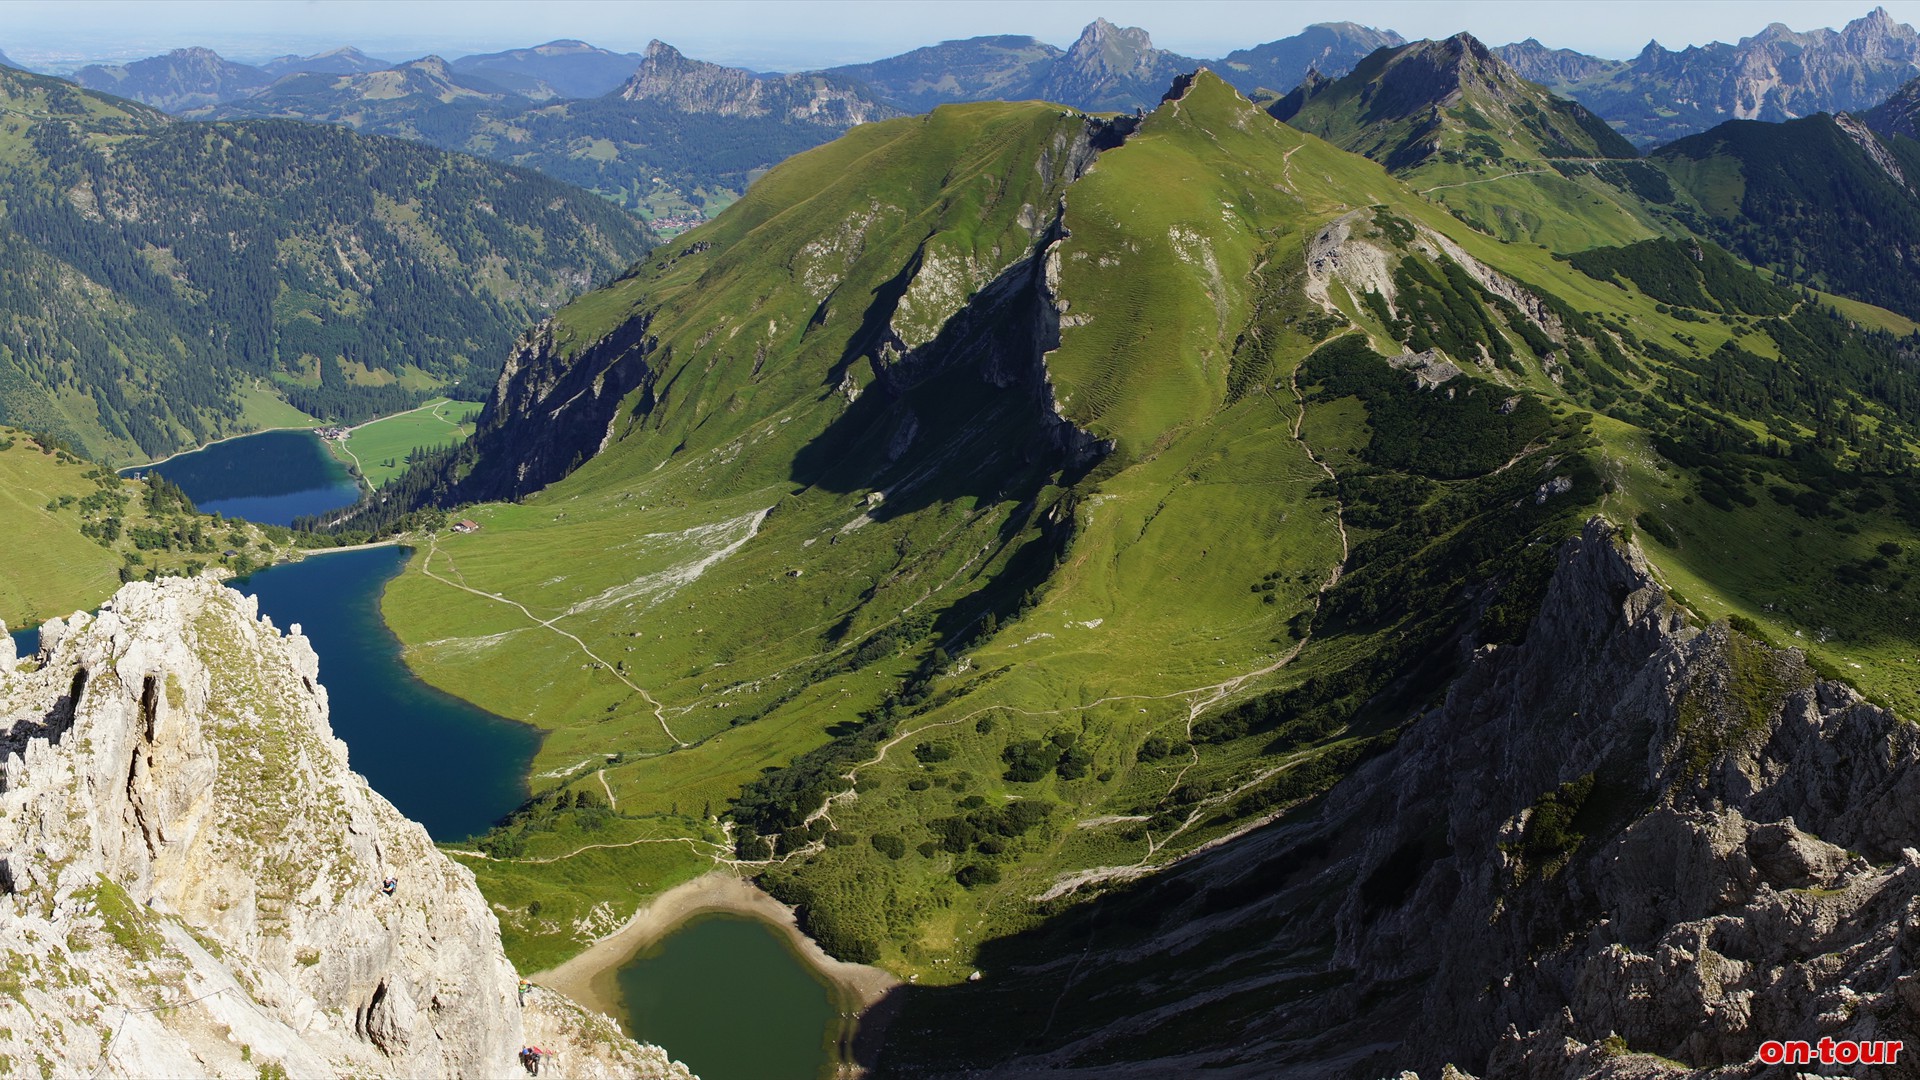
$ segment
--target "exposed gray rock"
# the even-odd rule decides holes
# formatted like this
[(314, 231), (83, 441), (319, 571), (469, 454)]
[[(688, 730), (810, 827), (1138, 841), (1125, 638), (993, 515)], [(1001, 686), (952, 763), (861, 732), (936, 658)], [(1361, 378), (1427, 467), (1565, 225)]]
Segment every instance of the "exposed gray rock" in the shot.
[[(1520, 645), (1481, 646), (1442, 701), (1410, 720), (1391, 747), (1358, 767), (1306, 814), (1207, 852), (1143, 884), (1057, 966), (1002, 970), (995, 983), (1039, 991), (1074, 1026), (1030, 1042), (994, 1075), (1316, 1077), (1444, 1076), (1448, 1067), (1503, 1080), (1770, 1076), (1754, 1058), (1765, 1039), (1920, 1039), (1920, 730), (1839, 685), (1819, 680), (1798, 651), (1774, 649), (1688, 615), (1670, 599), (1637, 549), (1597, 519), (1563, 548), (1540, 610)], [(1873, 1067), (1873, 1077), (1916, 1077), (1920, 1064)], [(1165, 1032), (1143, 1056), (1137, 1032)], [(1103, 974), (1075, 985), (1067, 967)], [(1205, 1027), (1231, 1016), (1232, 1038)]]
[[(553, 1044), (555, 1075), (685, 1077), (686, 1070), (549, 993), (522, 1011), (495, 921), (470, 872), (439, 853), (425, 833), (349, 771), (346, 746), (332, 737), (317, 656), (303, 636), (278, 633), (249, 599), (206, 579), (127, 584), (101, 612), (47, 623), (37, 661), (0, 668), (0, 1071), (12, 1075), (44, 1058), (56, 1074), (107, 1077), (257, 1076), (276, 1062), (291, 1076), (512, 1076), (519, 1070), (514, 1053), (536, 1035)], [(379, 890), (387, 875), (400, 881), (390, 898)]]
[(1412, 373), (1422, 389), (1433, 389), (1460, 375), (1461, 369), (1436, 350), (1431, 349), (1420, 352), (1405, 352), (1387, 359), (1389, 366)]

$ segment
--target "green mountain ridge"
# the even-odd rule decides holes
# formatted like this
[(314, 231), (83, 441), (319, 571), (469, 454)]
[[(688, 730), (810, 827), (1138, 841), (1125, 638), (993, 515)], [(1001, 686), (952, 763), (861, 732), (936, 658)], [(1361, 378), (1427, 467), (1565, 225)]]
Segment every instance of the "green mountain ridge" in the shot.
[(0, 545), (7, 553), (6, 574), (0, 577), (0, 621), (16, 630), (97, 606), (126, 581), (165, 575), (194, 575), (211, 566), (237, 575), (289, 556), (292, 538), (288, 530), (200, 513), (177, 487), (153, 478), (137, 481), (123, 478), (55, 444), (14, 428), (0, 425)]
[(1768, 266), (1787, 279), (1873, 303), (1914, 318), (1920, 316), (1920, 298), (1910, 254), (1920, 230), (1920, 197), (1914, 182), (1920, 175), (1920, 144), (1905, 135), (1878, 135), (1857, 118), (1824, 114), (1777, 124), (1736, 120), (1654, 151), (1647, 161), (1665, 172), (1670, 192), (1649, 192), (1679, 221), (1757, 264)]
[(60, 436), (97, 460), (131, 463), (255, 426), (247, 411), (281, 397), (317, 417), (364, 418), (470, 376), (477, 361), (502, 352), (518, 326), (631, 262), (650, 245), (645, 226), (602, 201), (533, 174), (400, 142), (287, 122), (216, 124), (178, 123), (145, 106), (75, 88), (56, 79), (0, 70), (0, 162), (5, 166), (0, 224), (0, 420)]
[(1658, 217), (1637, 194), (1621, 195), (1622, 178), (1638, 175), (1634, 148), (1586, 108), (1525, 79), (1469, 34), (1438, 41), (1424, 41), (1378, 50), (1338, 80), (1313, 76), (1269, 107), (1275, 117), (1377, 161), (1476, 228), (1508, 240), (1543, 244), (1561, 251), (1636, 240), (1665, 231)]
[[(1920, 519), (1910, 478), (1920, 454), (1920, 389), (1891, 336), (1857, 330), (1815, 296), (1773, 282), (1711, 245), (1657, 238), (1562, 256), (1478, 233), (1374, 163), (1279, 123), (1204, 71), (1137, 124), (1100, 122), (1049, 104), (978, 104), (863, 126), (772, 171), (730, 210), (564, 310), (516, 351), (450, 484), (531, 478), (468, 510), (481, 531), (427, 540), (382, 607), (423, 679), (550, 730), (534, 767), (536, 800), (466, 857), (496, 905), (515, 959), (543, 968), (581, 947), (572, 921), (731, 861), (799, 910), (828, 950), (948, 987), (979, 965), (1014, 1043), (968, 1049), (932, 1008), (882, 1051), (897, 1072), (944, 1074), (1034, 1053), (1087, 1069), (1221, 1048), (1255, 1010), (1338, 1007), (1337, 985), (1381, 986), (1379, 972), (1254, 952), (1248, 961), (1301, 975), (1240, 998), (1155, 998), (1151, 974), (1131, 971), (1106, 986), (1182, 1019), (1148, 1038), (1079, 1040), (1133, 1007), (1107, 996), (1052, 1037), (1043, 1024), (1085, 939), (1082, 900), (1158, 879), (1185, 858), (1308, 827), (1318, 798), (1395, 745), (1478, 662), (1527, 639), (1566, 541), (1597, 513), (1631, 525), (1680, 607), (1805, 647), (1810, 663), (1906, 710), (1920, 702), (1920, 680), (1904, 665)], [(619, 812), (590, 822), (560, 796), (605, 785)], [(1162, 977), (1204, 983), (1207, 960), (1164, 957)], [(1267, 1071), (1285, 1055), (1265, 1045), (1241, 1067)], [(1331, 950), (1312, 922), (1285, 941)]]

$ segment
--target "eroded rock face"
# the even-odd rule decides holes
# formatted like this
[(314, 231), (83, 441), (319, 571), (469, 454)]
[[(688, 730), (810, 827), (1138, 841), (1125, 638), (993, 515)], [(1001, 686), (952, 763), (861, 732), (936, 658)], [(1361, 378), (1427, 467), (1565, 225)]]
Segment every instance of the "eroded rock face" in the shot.
[[(994, 1075), (1298, 1077), (1475, 1076), (1513, 1080), (1777, 1076), (1755, 1058), (1764, 1040), (1920, 1040), (1920, 728), (1815, 675), (1798, 651), (1777, 650), (1682, 612), (1629, 541), (1598, 519), (1564, 545), (1540, 611), (1519, 645), (1481, 646), (1443, 700), (1410, 719), (1392, 746), (1358, 767), (1305, 814), (1208, 851), (1113, 899), (1067, 953), (996, 973), (1000, 984), (1053, 999), (1075, 1026), (1031, 1037)], [(1920, 1077), (1920, 1065), (1905, 1059), (1869, 1070), (1874, 1077)]]
[[(9, 1076), (45, 1058), (58, 1073), (97, 1076), (253, 1076), (277, 1062), (292, 1076), (513, 1076), (517, 1050), (530, 1041), (557, 1051), (552, 1075), (684, 1077), (687, 1070), (554, 995), (542, 993), (524, 1011), (515, 1000), (516, 974), (500, 947), (497, 922), (468, 872), (437, 852), (429, 838), (349, 769), (346, 746), (331, 734), (317, 657), (299, 632), (283, 635), (258, 615), (254, 601), (207, 579), (128, 584), (100, 613), (47, 623), (39, 656), (0, 666), (0, 1063)], [(389, 875), (399, 882), (392, 897), (379, 888)]]

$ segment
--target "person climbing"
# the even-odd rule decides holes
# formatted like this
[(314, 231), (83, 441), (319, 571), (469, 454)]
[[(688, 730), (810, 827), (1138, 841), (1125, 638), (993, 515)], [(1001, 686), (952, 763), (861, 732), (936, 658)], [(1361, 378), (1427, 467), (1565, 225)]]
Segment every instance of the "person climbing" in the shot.
[(391, 897), (395, 892), (397, 888), (397, 878), (390, 876), (384, 879), (381, 888), (382, 894), (386, 896)]
[(524, 1007), (527, 996), (533, 986), (525, 979), (520, 979), (518, 985), (519, 1005)]
[(519, 1062), (529, 1075), (537, 1075), (538, 1067), (536, 1054), (532, 1048), (523, 1046), (518, 1055)]

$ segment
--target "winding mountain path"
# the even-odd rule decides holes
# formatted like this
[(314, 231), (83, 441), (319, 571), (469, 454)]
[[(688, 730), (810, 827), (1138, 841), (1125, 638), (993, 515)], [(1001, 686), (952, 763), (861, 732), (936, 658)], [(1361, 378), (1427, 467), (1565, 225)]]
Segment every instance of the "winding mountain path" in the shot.
[[(422, 573), (429, 578), (465, 592), (516, 608), (529, 620), (570, 640), (584, 653), (648, 703), (663, 731), (677, 748), (690, 745), (676, 736), (668, 724), (661, 705), (648, 691), (628, 679), (612, 664), (592, 651), (581, 638), (555, 625), (564, 614), (553, 619), (541, 619), (522, 604), (502, 595), (483, 591), (438, 575), (431, 567), (435, 556), (444, 554), (437, 548), (437, 538), (430, 537), (428, 551), (422, 563)], [(449, 566), (453, 565), (452, 556), (446, 555)]]

